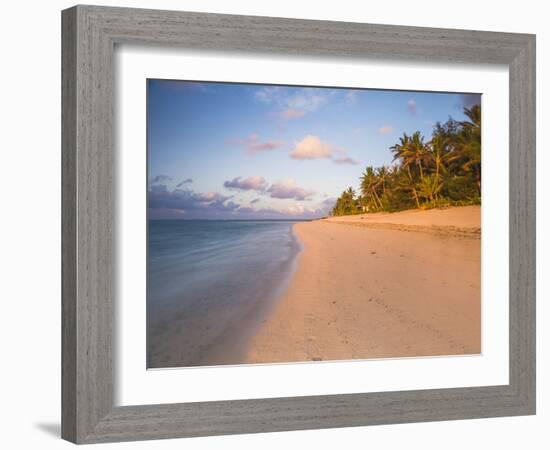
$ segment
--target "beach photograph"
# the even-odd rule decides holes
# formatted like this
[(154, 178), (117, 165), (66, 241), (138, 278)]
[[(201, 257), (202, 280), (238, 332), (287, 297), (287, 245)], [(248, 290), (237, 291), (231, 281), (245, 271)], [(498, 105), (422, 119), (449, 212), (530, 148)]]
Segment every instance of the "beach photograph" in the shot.
[(436, 92), (147, 79), (147, 369), (254, 364), (311, 363), (388, 358), (437, 357), (481, 354), (481, 94), (472, 93)]

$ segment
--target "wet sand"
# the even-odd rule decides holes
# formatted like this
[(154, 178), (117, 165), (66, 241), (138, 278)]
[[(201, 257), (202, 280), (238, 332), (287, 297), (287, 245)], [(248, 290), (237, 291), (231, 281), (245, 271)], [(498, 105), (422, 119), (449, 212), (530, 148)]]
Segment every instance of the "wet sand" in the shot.
[(480, 207), (471, 206), (444, 210), (408, 211), (400, 213), (339, 217), (294, 225), (294, 231), (304, 246), (296, 272), (284, 297), (251, 342), (246, 357), (248, 363), (336, 360), (395, 357), (471, 354), (481, 353), (481, 274)]

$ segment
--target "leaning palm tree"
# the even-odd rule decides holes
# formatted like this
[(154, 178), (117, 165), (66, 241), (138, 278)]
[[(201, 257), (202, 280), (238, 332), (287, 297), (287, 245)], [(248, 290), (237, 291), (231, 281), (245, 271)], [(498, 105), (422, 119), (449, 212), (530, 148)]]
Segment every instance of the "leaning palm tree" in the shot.
[(385, 167), (387, 166), (383, 166), (376, 169), (377, 186), (375, 187), (380, 187), (382, 191), (382, 195), (384, 195), (386, 190), (386, 187), (388, 183), (390, 176), (390, 171)]
[(420, 177), (421, 181), (424, 175), (423, 167), (428, 159), (428, 146), (424, 143), (424, 139), (419, 131), (417, 131), (411, 136), (408, 148), (407, 157), (411, 159), (415, 163), (419, 170)]
[(393, 161), (399, 160), (403, 163), (405, 162), (406, 156), (408, 149), (410, 141), (410, 137), (405, 133), (403, 133), (403, 136), (399, 138), (399, 143), (394, 145), (395, 146), (389, 147), (394, 155)]
[(421, 132), (417, 131), (411, 135), (403, 134), (398, 143), (391, 147), (395, 164), (376, 168), (368, 167), (362, 172), (359, 197), (351, 188), (345, 190), (337, 200), (333, 210), (333, 215), (354, 214), (358, 211), (396, 210), (413, 207), (436, 206), (441, 203), (441, 198), (445, 203), (460, 202), (479, 202), (481, 186), (481, 110), (479, 106), (464, 110), (465, 120), (460, 122), (450, 118), (444, 123), (437, 123), (434, 128), (430, 140), (426, 143)]
[(434, 174), (436, 179), (441, 179), (441, 188), (435, 193), (435, 197), (437, 200), (439, 191), (443, 188), (443, 179), (442, 175), (446, 175), (448, 172), (447, 164), (454, 159), (449, 147), (450, 138), (441, 133), (439, 134), (435, 133), (429, 143), (429, 154), (434, 165), (435, 170)]
[(382, 204), (380, 198), (378, 194), (377, 189), (380, 184), (375, 171), (372, 167), (368, 166), (365, 171), (361, 177), (361, 191), (364, 197), (371, 198), (374, 205), (376, 209), (382, 209)]
[[(417, 206), (419, 209), (420, 205), (416, 188), (416, 183), (413, 177), (410, 167), (413, 162), (410, 149), (411, 143), (411, 137), (404, 133), (399, 142), (390, 148), (394, 155), (393, 161), (398, 160), (407, 173), (409, 182), (409, 188), (413, 194), (414, 199)], [(401, 186), (403, 189), (404, 187), (402, 184)]]
[(469, 121), (464, 121), (460, 122), (461, 126), (466, 129), (469, 129), (471, 133), (476, 134), (479, 136), (481, 135), (481, 109), (480, 105), (475, 105), (469, 109), (464, 107), (464, 114), (468, 117)]
[(448, 143), (449, 139), (444, 136), (435, 134), (429, 143), (429, 155), (434, 165), (436, 177), (447, 171), (446, 163), (450, 157), (450, 153), (448, 150)]

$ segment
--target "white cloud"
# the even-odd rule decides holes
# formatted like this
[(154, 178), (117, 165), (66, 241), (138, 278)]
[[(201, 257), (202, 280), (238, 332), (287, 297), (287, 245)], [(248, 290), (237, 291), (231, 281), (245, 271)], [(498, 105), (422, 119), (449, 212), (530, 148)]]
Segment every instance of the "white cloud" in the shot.
[(291, 205), (287, 207), (282, 209), (281, 212), (284, 214), (291, 215), (298, 214), (302, 214), (307, 211), (308, 212), (313, 212), (313, 210), (306, 208), (303, 205), (297, 204), (293, 205)]
[(286, 100), (287, 105), (291, 108), (311, 112), (315, 111), (327, 102), (329, 97), (326, 94), (318, 93), (312, 90), (307, 90), (303, 89), (299, 94), (295, 94), (290, 96)]
[(275, 110), (272, 114), (277, 117), (286, 120), (302, 117), (306, 114), (311, 113), (317, 110), (327, 103), (334, 94), (336, 90), (321, 88), (289, 88), (277, 86), (266, 86), (258, 89), (254, 95), (257, 100), (268, 105), (272, 105)]
[(266, 103), (272, 103), (276, 99), (278, 94), (282, 91), (282, 88), (277, 86), (266, 86), (257, 90), (254, 94), (256, 99), (261, 102)]
[(278, 218), (290, 218), (313, 219), (325, 216), (330, 212), (336, 202), (336, 198), (327, 198), (316, 205), (308, 206), (302, 203), (295, 203), (291, 205), (278, 207), (266, 207), (257, 209), (250, 206), (240, 206), (235, 212), (239, 214), (242, 217), (273, 219)]

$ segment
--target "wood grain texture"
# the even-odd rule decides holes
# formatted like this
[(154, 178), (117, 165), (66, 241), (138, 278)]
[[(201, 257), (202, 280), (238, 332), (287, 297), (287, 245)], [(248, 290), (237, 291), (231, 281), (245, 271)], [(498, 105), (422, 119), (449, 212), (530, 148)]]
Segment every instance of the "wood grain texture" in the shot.
[(510, 215), (509, 228), (510, 264), (509, 268), (510, 316), (510, 384), (518, 390), (518, 396), (535, 410), (536, 398), (536, 341), (536, 292), (536, 182), (535, 178), (536, 144), (535, 40), (533, 38), (520, 52), (509, 65), (510, 79), (510, 187)]
[(72, 441), (76, 441), (76, 357), (77, 353), (76, 314), (77, 303), (76, 280), (76, 211), (77, 207), (76, 198), (76, 95), (76, 63), (77, 59), (76, 48), (76, 10), (72, 9), (62, 15), (62, 35), (64, 36), (62, 44), (62, 221), (62, 436)]
[[(71, 442), (85, 443), (321, 428), (531, 414), (535, 413), (535, 39), (533, 35), (320, 21), (85, 6), (63, 10), (62, 102), (63, 236), (62, 343), (63, 349), (62, 436)], [(115, 43), (181, 47), (204, 51), (250, 52), (301, 57), (321, 56), (351, 59), (371, 58), (460, 63), (507, 64), (510, 71), (510, 385), (501, 386), (213, 402), (113, 407), (113, 371), (114, 253), (114, 196), (113, 163), (115, 159), (113, 113), (113, 55)]]

